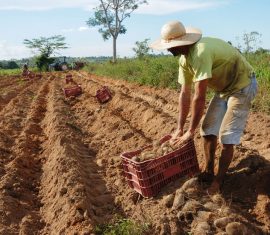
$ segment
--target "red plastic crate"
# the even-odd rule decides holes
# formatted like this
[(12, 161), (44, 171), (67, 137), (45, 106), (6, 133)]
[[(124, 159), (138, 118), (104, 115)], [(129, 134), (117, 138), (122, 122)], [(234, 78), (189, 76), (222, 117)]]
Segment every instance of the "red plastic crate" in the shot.
[(36, 74), (36, 78), (38, 79), (42, 79), (42, 74)]
[[(141, 162), (137, 162), (130, 159), (135, 156), (140, 154), (144, 149), (153, 147), (150, 145), (136, 151), (128, 152), (121, 154), (122, 164), (124, 174), (129, 186), (145, 197), (151, 197), (156, 195), (160, 191), (163, 186), (176, 179), (185, 176), (193, 176), (199, 173), (199, 168), (194, 142), (193, 140), (189, 140), (185, 145), (178, 149), (171, 152), (166, 155), (152, 159)], [(159, 141), (162, 143), (169, 140), (172, 137), (168, 135), (164, 137)]]
[(31, 72), (30, 72), (28, 76), (31, 80), (32, 79), (35, 78), (35, 74)]
[(104, 103), (110, 100), (112, 97), (111, 93), (108, 87), (104, 86), (101, 89), (97, 90), (96, 95), (96, 97), (100, 103)]
[(71, 74), (67, 74), (66, 77), (66, 84), (71, 83), (73, 82), (72, 75)]
[(22, 76), (28, 76), (30, 72), (27, 70), (28, 71), (23, 71), (22, 74)]
[(80, 85), (76, 85), (76, 86), (65, 88), (63, 88), (64, 93), (66, 97), (76, 96), (80, 96), (78, 95), (82, 94), (82, 89)]

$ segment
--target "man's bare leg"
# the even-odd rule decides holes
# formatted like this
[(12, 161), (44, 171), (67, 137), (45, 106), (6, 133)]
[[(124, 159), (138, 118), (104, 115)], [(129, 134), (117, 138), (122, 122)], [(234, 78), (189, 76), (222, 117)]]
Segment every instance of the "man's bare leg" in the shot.
[(217, 145), (217, 137), (213, 135), (207, 135), (209, 136), (204, 136), (204, 148), (205, 164), (205, 168), (201, 176), (201, 180), (211, 182), (213, 178), (214, 174), (214, 163), (215, 153)]
[(222, 147), (221, 158), (220, 156), (219, 162), (217, 175), (215, 177), (213, 182), (208, 191), (211, 194), (217, 193), (220, 189), (221, 184), (228, 169), (233, 157), (234, 147), (234, 145), (232, 144), (223, 144)]

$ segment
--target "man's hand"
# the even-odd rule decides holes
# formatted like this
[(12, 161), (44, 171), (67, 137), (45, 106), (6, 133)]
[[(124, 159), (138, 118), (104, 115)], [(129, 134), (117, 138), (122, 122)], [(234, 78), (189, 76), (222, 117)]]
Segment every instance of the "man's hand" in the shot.
[(188, 131), (184, 133), (185, 134), (181, 136), (177, 136), (177, 137), (173, 139), (173, 137), (170, 141), (170, 144), (174, 147), (176, 148), (188, 142), (189, 140), (194, 138), (194, 132)]
[(174, 146), (174, 144), (180, 137), (181, 139), (181, 137), (183, 134), (183, 130), (182, 129), (178, 129), (172, 134), (172, 138), (170, 140), (170, 145), (173, 146)]
[(181, 129), (177, 129), (173, 134), (171, 139), (173, 140), (174, 139), (181, 137), (183, 134), (183, 130)]

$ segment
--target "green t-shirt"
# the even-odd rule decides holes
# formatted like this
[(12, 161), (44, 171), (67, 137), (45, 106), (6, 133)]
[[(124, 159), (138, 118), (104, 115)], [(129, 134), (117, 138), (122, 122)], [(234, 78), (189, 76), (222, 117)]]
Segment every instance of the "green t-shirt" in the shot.
[(250, 76), (254, 69), (251, 66), (241, 54), (238, 50), (228, 43), (220, 39), (205, 37), (200, 40), (192, 46), (188, 55), (182, 55), (179, 60), (179, 73), (178, 82), (181, 84), (188, 84), (206, 79), (208, 79), (208, 86), (221, 95), (219, 97), (225, 97), (247, 86), (250, 82)]

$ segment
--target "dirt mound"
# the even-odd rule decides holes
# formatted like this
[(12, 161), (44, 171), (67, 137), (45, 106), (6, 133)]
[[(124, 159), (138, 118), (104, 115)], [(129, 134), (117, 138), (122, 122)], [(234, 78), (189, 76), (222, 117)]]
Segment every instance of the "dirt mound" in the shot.
[[(173, 131), (176, 126), (178, 109), (178, 95), (176, 91), (148, 87), (77, 72), (73, 76), (74, 81), (82, 86), (83, 94), (75, 98), (65, 98), (62, 89), (65, 85), (65, 73), (47, 74), (40, 80), (23, 81), (18, 78), (8, 77), (0, 78), (0, 190), (0, 234), (92, 234), (96, 225), (108, 222), (117, 215), (152, 224), (150, 234), (184, 234), (191, 231), (195, 234), (233, 234), (236, 230), (249, 234), (268, 234), (270, 227), (270, 142), (270, 117), (260, 113), (251, 113), (241, 145), (237, 146), (235, 157), (224, 182), (221, 194), (214, 197), (208, 195), (205, 185), (198, 184), (196, 178), (191, 179), (189, 188), (186, 179), (178, 179), (164, 187), (156, 197), (148, 199), (141, 197), (130, 188), (123, 177), (120, 158), (122, 152), (136, 149), (152, 142)], [(111, 101), (101, 105), (95, 98), (96, 91), (104, 85), (108, 86), (114, 96)], [(201, 138), (197, 133), (195, 140), (199, 163), (202, 168), (203, 160)]]

